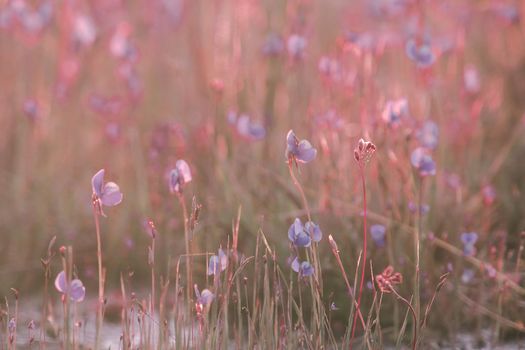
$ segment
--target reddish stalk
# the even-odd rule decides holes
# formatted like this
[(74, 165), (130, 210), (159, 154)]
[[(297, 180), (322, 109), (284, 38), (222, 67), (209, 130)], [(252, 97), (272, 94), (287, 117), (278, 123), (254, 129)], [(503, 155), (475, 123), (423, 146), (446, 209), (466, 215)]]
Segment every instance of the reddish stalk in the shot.
[(360, 173), (362, 182), (363, 198), (363, 260), (361, 272), (361, 276), (359, 289), (356, 307), (357, 311), (354, 315), (354, 319), (353, 319), (351, 336), (350, 343), (350, 350), (352, 347), (352, 342), (354, 338), (357, 321), (357, 316), (361, 314), (360, 311), (361, 300), (364, 283), (366, 269), (367, 249), (367, 210), (366, 191), (366, 187), (364, 174), (364, 170), (361, 162), (359, 162)]
[(102, 264), (101, 238), (100, 231), (99, 215), (100, 211), (100, 204), (98, 199), (94, 199), (93, 204), (93, 211), (96, 229), (97, 245), (98, 274), (98, 280), (99, 284), (96, 323), (95, 346), (94, 345), (95, 350), (99, 349), (100, 337), (100, 331), (102, 327), (103, 323), (103, 315), (104, 293), (104, 278)]

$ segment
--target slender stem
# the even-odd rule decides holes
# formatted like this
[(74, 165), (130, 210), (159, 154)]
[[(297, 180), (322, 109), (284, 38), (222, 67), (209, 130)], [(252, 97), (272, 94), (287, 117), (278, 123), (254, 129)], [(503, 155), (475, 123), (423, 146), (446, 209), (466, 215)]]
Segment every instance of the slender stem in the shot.
[(184, 227), (185, 242), (186, 258), (186, 266), (187, 288), (187, 302), (190, 303), (192, 290), (191, 266), (191, 259), (189, 235), (189, 230), (188, 223), (189, 223), (187, 207), (182, 194), (178, 194), (178, 198), (183, 211)]
[(395, 289), (391, 287), (390, 290), (401, 300), (407, 305), (413, 317), (413, 334), (412, 349), (414, 350), (416, 349), (417, 341), (417, 331), (418, 325), (416, 313), (413, 308), (409, 301), (408, 301), (398, 293)]
[[(423, 178), (419, 178), (421, 179), (419, 186), (418, 192), (417, 207), (417, 228), (414, 234), (415, 263), (414, 288), (414, 304), (415, 314), (417, 319), (420, 320), (420, 237), (422, 230), (422, 215), (421, 211), (423, 191)], [(416, 322), (416, 327), (418, 326)]]
[(93, 211), (96, 229), (97, 245), (98, 274), (98, 279), (99, 285), (98, 292), (98, 301), (97, 310), (96, 325), (95, 346), (95, 350), (99, 349), (100, 337), (100, 333), (103, 323), (103, 314), (104, 292), (104, 280), (102, 262), (102, 255), (101, 240), (100, 229), (99, 214), (97, 208), (97, 204), (98, 203), (94, 202), (93, 207)]
[(154, 267), (155, 259), (155, 238), (153, 235), (152, 239), (151, 252), (151, 262), (150, 260), (151, 268), (151, 289), (150, 312), (152, 320), (150, 323), (150, 333), (151, 339), (154, 339), (153, 334), (153, 325), (155, 318), (155, 265)]
[(293, 168), (292, 160), (290, 159), (288, 162), (288, 164), (290, 175), (294, 184), (298, 190), (301, 196), (303, 203), (304, 206), (307, 213), (308, 220), (311, 221), (311, 215), (305, 193), (294, 173)]
[[(367, 247), (367, 210), (366, 187), (364, 172), (364, 166), (359, 162), (360, 173), (362, 182), (363, 200), (363, 260), (362, 264), (360, 284), (357, 302), (357, 310), (359, 310), (361, 303), (361, 299), (365, 276), (366, 269)], [(355, 333), (357, 317), (360, 312), (357, 312), (354, 316), (352, 327), (351, 337), (350, 342), (350, 348), (352, 347), (352, 343)]]

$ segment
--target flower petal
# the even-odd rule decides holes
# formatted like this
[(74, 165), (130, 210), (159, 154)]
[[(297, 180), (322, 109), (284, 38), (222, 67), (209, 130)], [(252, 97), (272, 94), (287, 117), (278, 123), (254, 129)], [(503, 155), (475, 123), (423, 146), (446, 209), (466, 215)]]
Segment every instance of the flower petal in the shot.
[(300, 267), (301, 267), (300, 263), (298, 259), (298, 257), (297, 257), (292, 261), (291, 266), (292, 270), (298, 273), (300, 271)]
[(112, 182), (107, 182), (104, 186), (103, 192), (101, 197), (100, 198), (103, 205), (108, 206), (113, 206), (117, 205), (121, 202), (123, 198), (123, 194), (120, 191), (119, 187), (116, 183)]
[(92, 178), (91, 182), (93, 191), (99, 198), (102, 197), (103, 188), (103, 184), (105, 171), (104, 169), (100, 169)]
[(83, 301), (85, 296), (85, 288), (80, 280), (76, 279), (71, 282), (70, 293), (70, 298), (72, 301), (79, 302)]
[(189, 183), (192, 179), (190, 168), (187, 162), (183, 160), (177, 160), (176, 165), (176, 169), (178, 170), (179, 174), (179, 175), (182, 179), (184, 183)]
[(305, 163), (307, 163), (311, 161), (316, 158), (317, 150), (313, 148), (309, 141), (305, 140), (301, 140), (298, 145), (297, 153), (295, 154), (297, 161)]
[(66, 276), (64, 271), (61, 271), (57, 276), (54, 283), (57, 290), (62, 293), (66, 293), (67, 291), (67, 283)]

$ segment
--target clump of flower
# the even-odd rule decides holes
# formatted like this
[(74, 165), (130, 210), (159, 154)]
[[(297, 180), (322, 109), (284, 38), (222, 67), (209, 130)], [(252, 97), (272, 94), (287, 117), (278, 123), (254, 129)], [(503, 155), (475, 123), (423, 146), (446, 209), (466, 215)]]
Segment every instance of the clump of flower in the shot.
[(174, 168), (170, 171), (169, 176), (169, 187), (171, 194), (175, 193), (181, 195), (183, 191), (183, 187), (192, 180), (191, 172), (189, 166), (187, 162), (183, 160), (177, 160)]
[(67, 298), (68, 296), (70, 300), (76, 302), (80, 302), (84, 300), (85, 294), (85, 288), (81, 280), (77, 279), (73, 279), (70, 283), (68, 283), (66, 275), (64, 271), (61, 271), (57, 276), (54, 283), (57, 290), (62, 294), (62, 298)]
[(411, 163), (418, 171), (420, 176), (424, 177), (428, 176), (432, 176), (436, 174), (436, 165), (428, 151), (424, 148), (420, 147), (414, 150), (411, 155), (410, 160), (411, 158)]
[(316, 158), (317, 151), (310, 143), (307, 139), (299, 140), (296, 136), (292, 129), (290, 130), (287, 135), (286, 139), (287, 143), (285, 154), (286, 159), (290, 162), (296, 162), (307, 163), (311, 161)]
[(373, 143), (369, 141), (364, 141), (363, 139), (360, 139), (357, 146), (354, 150), (354, 158), (360, 165), (361, 167), (365, 163), (369, 161), (375, 152), (376, 151), (376, 147)]
[(415, 62), (418, 67), (422, 68), (426, 68), (431, 66), (435, 61), (435, 56), (429, 43), (425, 42), (417, 43), (415, 39), (411, 39), (407, 41), (405, 49), (407, 55), (411, 60)]
[(390, 127), (394, 128), (398, 127), (401, 123), (402, 119), (408, 115), (408, 103), (407, 99), (404, 98), (395, 100), (388, 101), (385, 106), (382, 113), (382, 118), (385, 123)]
[(300, 262), (297, 256), (296, 258), (292, 261), (291, 266), (292, 270), (298, 273), (300, 277), (305, 277), (312, 276), (314, 272), (314, 269), (312, 265), (307, 261)]
[(376, 282), (381, 292), (386, 293), (391, 293), (393, 290), (393, 286), (397, 284), (401, 284), (403, 280), (401, 273), (395, 272), (392, 266), (388, 266), (383, 272), (375, 277)]
[(472, 256), (474, 255), (476, 251), (475, 244), (477, 242), (478, 238), (478, 234), (475, 232), (463, 232), (460, 237), (461, 241), (463, 244), (463, 253), (467, 256)]
[(309, 247), (312, 241), (319, 242), (322, 238), (322, 231), (318, 225), (311, 221), (306, 222), (304, 226), (299, 218), (296, 218), (294, 222), (290, 227), (288, 231), (288, 237), (291, 242), (297, 247)]
[(115, 206), (122, 202), (123, 196), (118, 185), (114, 182), (110, 182), (104, 183), (104, 178), (105, 170), (101, 168), (92, 178), (93, 202), (102, 215), (104, 215), (101, 206)]
[(385, 244), (385, 240), (386, 230), (385, 226), (378, 224), (376, 224), (371, 226), (370, 231), (371, 236), (375, 243), (378, 247), (383, 247)]
[(208, 275), (217, 275), (219, 274), (227, 268), (228, 264), (228, 258), (227, 256), (222, 249), (218, 249), (218, 255), (215, 255), (211, 256), (209, 261), (208, 268)]

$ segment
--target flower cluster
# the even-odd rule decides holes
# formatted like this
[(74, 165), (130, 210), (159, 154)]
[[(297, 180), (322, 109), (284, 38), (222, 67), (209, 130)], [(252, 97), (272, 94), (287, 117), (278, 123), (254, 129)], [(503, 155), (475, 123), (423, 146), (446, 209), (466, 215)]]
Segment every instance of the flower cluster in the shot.
[(54, 283), (56, 289), (63, 295), (63, 299), (69, 297), (70, 300), (76, 302), (80, 302), (84, 300), (85, 294), (85, 288), (81, 280), (77, 279), (73, 279), (70, 283), (68, 283), (66, 275), (64, 271), (61, 271), (57, 276)]
[(312, 241), (319, 242), (322, 238), (322, 231), (318, 225), (311, 221), (306, 222), (304, 226), (300, 219), (296, 218), (294, 222), (290, 227), (288, 231), (288, 237), (291, 242), (297, 247), (309, 247)]
[(376, 282), (381, 292), (386, 293), (391, 293), (394, 285), (402, 283), (403, 279), (402, 275), (398, 272), (394, 272), (393, 266), (387, 266), (383, 272), (375, 277)]

